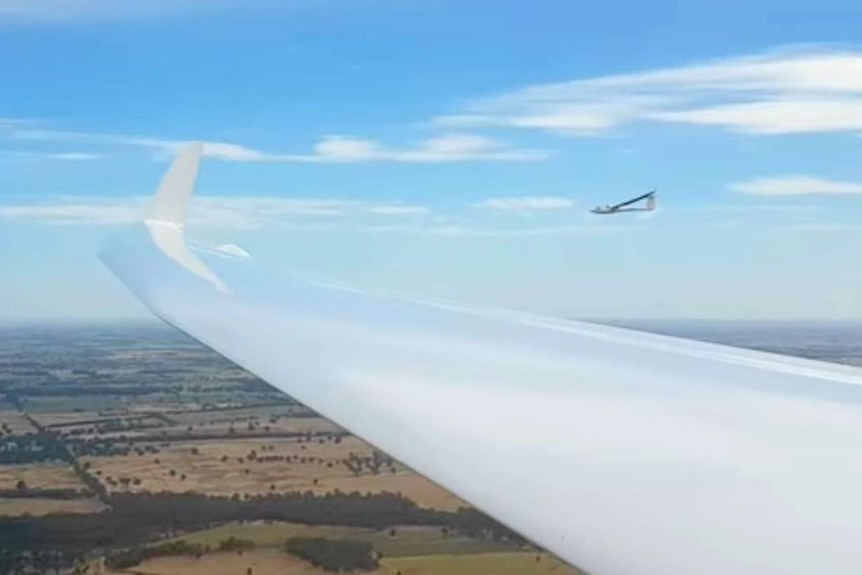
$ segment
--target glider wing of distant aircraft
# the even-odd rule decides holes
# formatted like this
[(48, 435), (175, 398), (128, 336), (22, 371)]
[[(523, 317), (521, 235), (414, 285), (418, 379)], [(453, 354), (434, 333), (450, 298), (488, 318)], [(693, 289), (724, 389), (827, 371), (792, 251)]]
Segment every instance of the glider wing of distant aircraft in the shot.
[(184, 213), (193, 190), (202, 148), (199, 144), (183, 152), (165, 178), (149, 218), (108, 242), (100, 257), (155, 314), (574, 565), (594, 575), (845, 575), (862, 573), (862, 369), (614, 328), (457, 304), (381, 295), (277, 274), (257, 257), (225, 257), (216, 250), (196, 250), (184, 241)]
[[(639, 211), (654, 211), (656, 203), (655, 195), (657, 190), (653, 190), (648, 193), (612, 206), (597, 207), (592, 210), (592, 213), (605, 215), (624, 212)], [(627, 207), (643, 200), (647, 200), (646, 206), (642, 208), (631, 208)]]

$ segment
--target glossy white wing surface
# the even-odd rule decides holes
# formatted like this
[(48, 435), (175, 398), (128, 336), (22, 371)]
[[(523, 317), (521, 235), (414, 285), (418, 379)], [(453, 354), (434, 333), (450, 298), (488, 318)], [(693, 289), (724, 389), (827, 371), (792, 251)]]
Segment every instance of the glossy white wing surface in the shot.
[(859, 574), (862, 563), (862, 370), (847, 367), (607, 327), (479, 308), (385, 296), (293, 278), (276, 279), (253, 258), (183, 255), (181, 225), (169, 240), (158, 240), (161, 227), (148, 222), (113, 239), (102, 254), (103, 260), (155, 314), (569, 562), (596, 575), (731, 575)]

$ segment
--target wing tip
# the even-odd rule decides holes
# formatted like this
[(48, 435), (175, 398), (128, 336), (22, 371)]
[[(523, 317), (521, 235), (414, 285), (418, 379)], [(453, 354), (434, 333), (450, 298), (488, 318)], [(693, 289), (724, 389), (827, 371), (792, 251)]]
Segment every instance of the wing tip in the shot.
[(156, 194), (147, 219), (151, 223), (161, 223), (181, 227), (185, 224), (188, 205), (194, 193), (196, 185), (201, 161), (204, 154), (205, 144), (199, 141), (188, 144), (181, 148), (171, 166), (163, 178), (160, 186)]

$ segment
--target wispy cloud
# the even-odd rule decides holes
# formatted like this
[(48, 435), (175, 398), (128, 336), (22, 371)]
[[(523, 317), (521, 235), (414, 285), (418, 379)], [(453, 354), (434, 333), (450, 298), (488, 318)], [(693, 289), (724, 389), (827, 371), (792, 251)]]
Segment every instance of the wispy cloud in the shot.
[(556, 211), (572, 209), (576, 203), (570, 198), (551, 196), (522, 196), (520, 197), (510, 197), (492, 198), (479, 202), (473, 204), (473, 207), (478, 208), (495, 211), (521, 213)]
[[(205, 153), (208, 157), (234, 162), (340, 163), (386, 162), (429, 163), (480, 161), (542, 161), (551, 155), (549, 151), (511, 148), (503, 143), (487, 137), (470, 134), (454, 133), (426, 139), (412, 145), (400, 147), (387, 146), (371, 140), (341, 135), (326, 136), (315, 145), (310, 153), (292, 153), (268, 152), (233, 143), (209, 141), (205, 143)], [(75, 141), (104, 146), (124, 146), (148, 149), (162, 155), (173, 154), (189, 141), (95, 133), (23, 128), (6, 130), (8, 137), (21, 141)]]
[(834, 195), (855, 195), (862, 194), (862, 183), (846, 182), (801, 175), (780, 176), (756, 178), (748, 181), (734, 183), (729, 186), (731, 191), (760, 196), (811, 196)]
[(430, 209), (423, 206), (418, 206), (398, 204), (391, 205), (385, 205), (373, 206), (368, 209), (368, 212), (374, 214), (388, 216), (411, 216), (424, 215), (430, 213)]
[(723, 214), (756, 213), (801, 214), (822, 211), (822, 206), (808, 205), (770, 204), (740, 204), (736, 205), (730, 204), (725, 205), (715, 204), (709, 204), (698, 206), (676, 207), (662, 208), (666, 212), (688, 214)]
[[(346, 216), (361, 217), (371, 215), (394, 217), (430, 213), (429, 208), (398, 203), (372, 203), (355, 200), (289, 198), (261, 196), (255, 197), (203, 196), (195, 200), (190, 209), (190, 224), (232, 228), (256, 228), (286, 224), (296, 219), (306, 221), (310, 218), (321, 219), (341, 218)], [(8, 202), (0, 205), (0, 219), (28, 221), (49, 224), (95, 226), (122, 225), (142, 220), (151, 197), (134, 197), (125, 199), (89, 197), (62, 197), (35, 202), (31, 201)]]
[(190, 11), (211, 10), (237, 4), (234, 0), (56, 0), (0, 0), (0, 21), (25, 22), (47, 22), (108, 20), (149, 17), (185, 13)]
[(627, 233), (639, 229), (632, 226), (602, 226), (580, 225), (555, 226), (508, 227), (502, 228), (460, 225), (441, 226), (430, 225), (391, 225), (387, 226), (354, 226), (340, 229), (340, 231), (381, 234), (414, 235), (423, 235), (447, 237), (484, 238), (529, 237), (561, 236)]
[(91, 161), (105, 158), (106, 156), (102, 154), (96, 154), (88, 152), (43, 152), (21, 151), (0, 151), (0, 159), (2, 159), (19, 162), (32, 162), (44, 160), (75, 161)]
[[(595, 225), (515, 226), (502, 227), (473, 222), (466, 224), (460, 223), (456, 214), (444, 219), (449, 223), (442, 224), (435, 218), (414, 218), (431, 212), (427, 207), (400, 204), (372, 203), (352, 200), (302, 199), (266, 197), (210, 197), (197, 198), (191, 207), (189, 221), (192, 226), (226, 229), (264, 229), (309, 233), (349, 233), (489, 238), (502, 237), (557, 236), (618, 233), (638, 229), (632, 226)], [(124, 225), (143, 220), (150, 197), (139, 197), (120, 199), (70, 197), (51, 200), (8, 202), (0, 205), (0, 221), (15, 221), (51, 225), (99, 227)], [(380, 217), (400, 217), (410, 218), (395, 223), (381, 222)]]
[(58, 201), (54, 203), (26, 203), (0, 204), (0, 220), (19, 221), (24, 221), (58, 225), (76, 225), (97, 226), (127, 224), (141, 219), (145, 211), (142, 205), (133, 205), (127, 202), (96, 201), (84, 202), (71, 199), (67, 201)]
[(747, 134), (774, 134), (828, 132), (862, 132), (862, 51), (809, 46), (658, 70), (528, 86), (521, 89), (472, 102), (456, 113), (436, 118), (436, 124), (449, 127), (503, 127), (535, 129), (581, 135), (594, 135), (634, 122), (667, 122), (717, 126)]
[(791, 233), (830, 233), (847, 232), (862, 231), (862, 226), (842, 223), (826, 222), (802, 222), (791, 224), (781, 225), (770, 228), (772, 232)]

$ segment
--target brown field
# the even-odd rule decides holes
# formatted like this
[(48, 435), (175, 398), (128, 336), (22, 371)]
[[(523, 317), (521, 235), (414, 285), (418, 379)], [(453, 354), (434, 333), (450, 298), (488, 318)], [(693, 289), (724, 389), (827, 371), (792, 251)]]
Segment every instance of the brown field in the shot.
[(8, 465), (0, 466), (0, 489), (15, 489), (18, 481), (23, 480), (29, 489), (39, 490), (54, 489), (66, 489), (85, 490), (86, 488), (68, 464), (33, 464), (31, 465)]
[(35, 431), (35, 429), (17, 410), (2, 410), (0, 413), (0, 426), (6, 424), (13, 434), (22, 434)]
[(53, 514), (87, 514), (101, 512), (107, 508), (97, 499), (84, 499), (68, 500), (46, 499), (0, 499), (0, 516), (7, 517), (18, 517), (28, 514), (35, 517)]
[[(173, 443), (159, 453), (142, 456), (82, 458), (105, 483), (110, 476), (115, 482), (125, 478), (141, 480), (139, 485), (106, 487), (113, 490), (186, 492), (191, 491), (220, 495), (272, 493), (309, 490), (321, 494), (339, 490), (345, 492), (379, 493), (385, 491), (400, 493), (419, 504), (430, 508), (452, 510), (462, 505), (461, 501), (447, 492), (408, 470), (396, 465), (396, 474), (384, 469), (378, 476), (366, 472), (356, 477), (341, 462), (353, 452), (362, 457), (371, 455), (368, 445), (353, 437), (346, 437), (339, 444), (332, 441), (301, 443), (294, 440), (280, 439), (268, 441), (248, 439)], [(270, 456), (296, 457), (294, 461), (261, 462), (248, 458), (253, 450), (259, 458)]]

